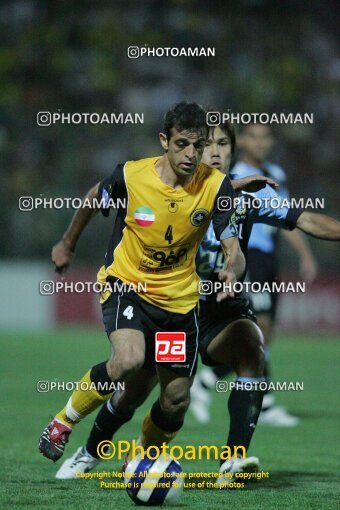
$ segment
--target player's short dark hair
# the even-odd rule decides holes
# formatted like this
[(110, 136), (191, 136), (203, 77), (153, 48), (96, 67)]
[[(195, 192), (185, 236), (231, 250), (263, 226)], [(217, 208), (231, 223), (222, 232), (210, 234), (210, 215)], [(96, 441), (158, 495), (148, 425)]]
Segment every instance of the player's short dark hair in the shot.
[(164, 133), (169, 141), (171, 137), (171, 128), (175, 128), (178, 131), (185, 131), (202, 132), (206, 137), (208, 133), (208, 128), (206, 122), (206, 112), (204, 108), (197, 103), (181, 102), (176, 104), (173, 108), (166, 113), (164, 119)]
[(249, 122), (251, 123), (242, 123), (238, 124), (237, 131), (239, 134), (243, 134), (247, 129), (247, 128), (252, 127), (257, 125), (261, 125), (266, 127), (268, 128), (270, 132), (272, 132), (272, 128), (271, 124), (267, 123)]
[[(236, 140), (235, 130), (232, 124), (227, 120), (228, 121), (222, 122), (217, 126), (213, 126), (209, 127), (209, 131), (211, 131), (216, 127), (220, 127), (221, 130), (227, 135), (230, 140), (231, 148), (231, 152), (232, 156), (233, 156), (235, 152)], [(219, 111), (212, 107), (207, 107), (206, 110), (210, 112), (217, 112)], [(221, 120), (222, 118), (222, 114), (220, 114), (221, 116)]]

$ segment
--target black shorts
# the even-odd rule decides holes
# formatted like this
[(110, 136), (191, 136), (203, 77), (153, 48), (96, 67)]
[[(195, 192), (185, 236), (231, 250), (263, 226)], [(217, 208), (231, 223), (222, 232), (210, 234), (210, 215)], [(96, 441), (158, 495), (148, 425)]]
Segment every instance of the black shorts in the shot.
[[(279, 283), (277, 258), (275, 254), (267, 253), (255, 249), (248, 251), (247, 262), (247, 267), (248, 271), (247, 276), (247, 280), (251, 282), (258, 282), (261, 286), (266, 283), (270, 285), (274, 282)], [(276, 314), (279, 294), (276, 292), (265, 291), (260, 293), (249, 293), (248, 297), (251, 301), (252, 307), (256, 314), (266, 313), (270, 315), (274, 321)]]
[[(139, 295), (132, 291), (125, 293), (112, 293), (102, 307), (103, 320), (108, 337), (114, 331), (127, 328), (141, 331), (145, 337), (146, 350), (145, 361), (143, 367), (151, 370), (155, 370), (155, 365), (159, 365), (169, 369), (184, 377), (192, 376), (196, 373), (198, 352), (198, 320), (197, 307), (186, 314), (173, 313), (155, 306), (142, 299)], [(173, 345), (168, 339), (170, 335), (157, 335), (156, 341), (156, 333), (184, 333), (177, 336)], [(165, 359), (169, 359), (169, 355), (172, 361), (159, 361)]]
[(227, 326), (233, 322), (240, 319), (248, 319), (256, 323), (256, 317), (250, 306), (250, 301), (242, 294), (234, 298), (226, 299), (218, 303), (214, 300), (205, 301), (200, 300), (199, 329), (200, 333), (199, 348), (203, 364), (210, 366), (224, 365), (224, 363), (219, 363), (211, 359), (207, 352), (208, 347), (213, 339)]

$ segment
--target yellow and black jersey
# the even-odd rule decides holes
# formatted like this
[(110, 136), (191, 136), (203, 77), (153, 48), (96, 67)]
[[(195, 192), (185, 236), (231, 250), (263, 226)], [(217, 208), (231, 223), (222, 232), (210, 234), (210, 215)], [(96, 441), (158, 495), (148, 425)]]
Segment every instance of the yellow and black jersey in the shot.
[[(229, 178), (216, 169), (200, 164), (189, 184), (179, 189), (174, 189), (162, 182), (155, 168), (155, 164), (160, 157), (153, 157), (118, 165), (111, 176), (100, 183), (99, 196), (102, 202), (102, 214), (109, 216), (110, 207), (104, 207), (112, 201), (119, 205), (105, 261), (98, 274), (98, 280), (104, 284), (109, 276), (118, 278), (126, 283), (137, 285), (141, 282), (148, 290), (139, 296), (152, 304), (168, 311), (184, 314), (194, 308), (198, 301), (198, 279), (195, 266), (195, 257), (199, 246), (211, 220), (212, 220), (217, 239), (236, 236), (235, 229), (229, 227), (229, 220), (235, 209), (220, 211), (217, 205), (220, 196), (234, 197), (235, 193), (230, 183)], [(101, 303), (108, 299), (109, 293), (102, 293)]]

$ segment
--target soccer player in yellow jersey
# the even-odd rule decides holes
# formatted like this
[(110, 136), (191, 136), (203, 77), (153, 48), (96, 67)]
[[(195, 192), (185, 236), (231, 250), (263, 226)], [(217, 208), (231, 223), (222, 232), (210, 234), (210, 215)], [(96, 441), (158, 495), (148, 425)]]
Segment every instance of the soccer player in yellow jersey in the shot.
[[(198, 248), (211, 220), (227, 261), (226, 271), (221, 272), (221, 280), (231, 284), (243, 275), (246, 261), (240, 249), (236, 229), (228, 223), (235, 209), (221, 212), (217, 206), (219, 197), (235, 197), (228, 177), (216, 169), (200, 164), (208, 134), (205, 109), (195, 103), (179, 103), (165, 115), (164, 131), (159, 135), (164, 155), (118, 165), (111, 176), (92, 188), (85, 197), (94, 203), (94, 199), (102, 199), (102, 212), (106, 217), (109, 213), (110, 199), (126, 199), (126, 204), (118, 209), (104, 265), (98, 273), (98, 280), (104, 284), (110, 282), (114, 289), (117, 281), (128, 285), (142, 283), (147, 287), (146, 293), (106, 291), (106, 285), (101, 297), (104, 325), (112, 347), (111, 355), (108, 360), (93, 367), (83, 376), (80, 383), (87, 383), (89, 389), (83, 391), (84, 384), (74, 391), (66, 405), (45, 428), (39, 442), (39, 451), (54, 462), (61, 457), (73, 426), (108, 399), (112, 393), (112, 382), (123, 381), (146, 364), (157, 364), (157, 373), (160, 384), (160, 396), (153, 408), (153, 413), (148, 425), (150, 434), (154, 430), (166, 440), (174, 436), (183, 424), (184, 416), (189, 404), (190, 387), (196, 370), (198, 351), (198, 325), (197, 312), (199, 279), (195, 269), (195, 259)], [(52, 259), (58, 271), (62, 272), (69, 265), (77, 240), (97, 209), (83, 208), (77, 211), (61, 241), (53, 248)], [(217, 295), (219, 301), (234, 293), (230, 291)]]

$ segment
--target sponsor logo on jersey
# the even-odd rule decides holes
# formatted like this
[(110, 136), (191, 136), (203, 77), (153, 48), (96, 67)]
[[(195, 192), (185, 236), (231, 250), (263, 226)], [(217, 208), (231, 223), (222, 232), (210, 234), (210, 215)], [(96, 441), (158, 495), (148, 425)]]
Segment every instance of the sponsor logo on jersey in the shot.
[(235, 211), (237, 215), (245, 215), (247, 210), (246, 207), (242, 207), (242, 205), (238, 205), (240, 206), (237, 206), (236, 211)]
[(187, 259), (188, 253), (188, 246), (183, 245), (178, 247), (167, 247), (157, 248), (148, 246), (144, 246), (143, 255), (140, 263), (139, 270), (149, 272), (157, 272), (170, 269), (168, 268), (176, 268), (182, 266)]
[(149, 207), (143, 206), (138, 208), (137, 208), (135, 212), (134, 213), (134, 218), (137, 224), (138, 224), (143, 227), (147, 227), (151, 225), (152, 225), (155, 220), (155, 216), (153, 211)]
[(176, 213), (178, 211), (179, 207), (177, 203), (175, 202), (171, 202), (168, 207), (168, 211), (171, 213)]
[(198, 227), (205, 223), (207, 220), (209, 216), (209, 212), (205, 209), (196, 209), (191, 215), (190, 220), (192, 225), (196, 227)]
[(247, 208), (245, 205), (243, 197), (239, 197), (240, 202), (237, 205), (235, 210), (230, 219), (230, 223), (239, 223), (247, 217)]

